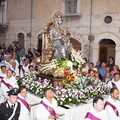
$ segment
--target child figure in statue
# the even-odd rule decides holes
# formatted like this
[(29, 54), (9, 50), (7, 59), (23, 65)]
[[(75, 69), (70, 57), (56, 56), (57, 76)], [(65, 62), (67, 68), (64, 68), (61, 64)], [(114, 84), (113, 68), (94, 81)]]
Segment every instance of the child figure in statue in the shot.
[(71, 45), (70, 40), (67, 39), (69, 34), (67, 33), (69, 32), (62, 27), (63, 19), (64, 19), (63, 14), (59, 11), (57, 10), (53, 15), (54, 24), (53, 25), (50, 31), (50, 42), (52, 46), (52, 47), (54, 50), (53, 57), (51, 58), (55, 59), (59, 59), (68, 57), (70, 55), (72, 48), (72, 43)]

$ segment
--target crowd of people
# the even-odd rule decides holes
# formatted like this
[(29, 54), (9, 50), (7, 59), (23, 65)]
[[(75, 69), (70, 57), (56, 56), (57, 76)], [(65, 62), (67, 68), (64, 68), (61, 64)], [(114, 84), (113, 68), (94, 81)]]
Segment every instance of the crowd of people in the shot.
[[(25, 49), (21, 49), (20, 47), (12, 47), (12, 45), (11, 44), (8, 48), (3, 44), (2, 46), (0, 43), (0, 97), (0, 120), (30, 120), (30, 114), (31, 104), (30, 106), (29, 101), (27, 98), (27, 90), (25, 85), (18, 86), (17, 79), (16, 81), (16, 76), (20, 76), (22, 77), (24, 73), (28, 73), (33, 72), (37, 70), (37, 65), (36, 58), (40, 57), (41, 56), (40, 52), (35, 49), (31, 50), (32, 49), (28, 49), (26, 52)], [(120, 71), (118, 65), (115, 65), (114, 59), (110, 56), (109, 59), (108, 63), (103, 62), (101, 63), (98, 61), (95, 66), (93, 62), (87, 62), (87, 60), (85, 57), (84, 59), (86, 62), (84, 69), (84, 72), (91, 77), (91, 78), (100, 80), (102, 82), (106, 82), (106, 83), (111, 90), (110, 91), (110, 96), (108, 100), (104, 103), (103, 98), (99, 96), (98, 96), (93, 99), (93, 105), (89, 112), (85, 115), (85, 120), (111, 120), (115, 119), (116, 120), (120, 120), (120, 103), (119, 99), (120, 83)], [(57, 102), (54, 98), (54, 93), (52, 89), (46, 89), (44, 92), (44, 97), (38, 106), (35, 113), (36, 119), (37, 120), (47, 120), (49, 119), (54, 120), (60, 118), (62, 114), (57, 110)]]
[(88, 63), (86, 58), (83, 59), (86, 61), (86, 62), (84, 70), (91, 78), (100, 80), (102, 82), (106, 82), (106, 85), (107, 83), (109, 88), (114, 87), (116, 86), (120, 91), (120, 70), (118, 65), (115, 65), (115, 63), (113, 57), (109, 57), (109, 59), (108, 63), (103, 62), (101, 63), (100, 61), (96, 62), (96, 64), (95, 66), (93, 62), (90, 62)]

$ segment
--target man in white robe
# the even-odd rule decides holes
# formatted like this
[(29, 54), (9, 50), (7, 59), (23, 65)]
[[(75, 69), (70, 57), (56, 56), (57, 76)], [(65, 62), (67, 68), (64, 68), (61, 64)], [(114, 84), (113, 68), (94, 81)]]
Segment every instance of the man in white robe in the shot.
[(4, 77), (2, 78), (6, 77), (6, 74), (7, 70), (5, 65), (2, 65), (1, 68), (0, 77)]
[(119, 95), (119, 90), (118, 89), (114, 87), (115, 88), (111, 88), (110, 92), (110, 96), (108, 100), (106, 101), (105, 106), (105, 110), (108, 116), (109, 120), (120, 120), (120, 101), (118, 101)]
[(10, 89), (15, 87), (18, 88), (18, 86), (16, 78), (12, 75), (13, 73), (11, 69), (9, 69), (8, 68), (6, 77), (1, 80), (1, 88), (6, 99), (7, 99), (7, 91), (11, 90)]
[(18, 66), (17, 66), (15, 61), (12, 61), (11, 64), (11, 68), (9, 69), (12, 69), (14, 71), (15, 75), (13, 76), (19, 76), (19, 70)]
[(117, 72), (116, 74), (115, 72), (114, 77), (111, 82), (110, 80), (108, 83), (108, 87), (110, 88), (117, 87), (120, 92), (120, 76)]
[(102, 97), (100, 96), (98, 96), (94, 98), (93, 101), (93, 106), (90, 110), (88, 113), (87, 111), (87, 113), (84, 120), (109, 120), (107, 115), (105, 111), (104, 110), (104, 102)]
[(21, 67), (20, 65), (20, 75), (23, 76), (23, 74), (28, 73), (29, 73), (29, 59), (24, 59), (24, 63)]
[(60, 116), (60, 115), (56, 113), (58, 112), (57, 109), (58, 111), (57, 106), (58, 108), (57, 103), (57, 101), (53, 98), (54, 96), (54, 94), (52, 90), (50, 89), (46, 89), (45, 92), (45, 96), (40, 104), (38, 105), (35, 116), (36, 118), (36, 120), (51, 120), (49, 119), (54, 120), (61, 117)]
[(17, 100), (21, 105), (21, 109), (20, 107), (21, 110), (19, 118), (19, 120), (30, 120), (30, 106), (27, 99), (27, 91), (25, 86), (23, 84), (21, 87), (20, 85), (19, 91), (20, 93), (18, 95), (18, 100)]

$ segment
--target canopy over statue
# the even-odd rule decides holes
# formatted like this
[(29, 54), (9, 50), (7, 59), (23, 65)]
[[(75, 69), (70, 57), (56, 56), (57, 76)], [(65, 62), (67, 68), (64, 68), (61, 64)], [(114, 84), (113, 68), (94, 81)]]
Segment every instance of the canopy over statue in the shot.
[(62, 25), (64, 17), (61, 11), (57, 10), (58, 11), (55, 11), (52, 17), (53, 19), (53, 24), (50, 30), (50, 42), (53, 49), (54, 49), (52, 59), (59, 59), (69, 57), (69, 56), (71, 53), (72, 47), (72, 43), (71, 45), (70, 40), (69, 38), (70, 34), (68, 30), (62, 27)]

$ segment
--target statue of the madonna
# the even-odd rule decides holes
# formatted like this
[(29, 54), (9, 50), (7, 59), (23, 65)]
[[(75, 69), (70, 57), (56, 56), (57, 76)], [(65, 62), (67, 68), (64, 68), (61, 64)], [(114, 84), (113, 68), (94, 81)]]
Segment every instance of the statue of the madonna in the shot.
[(68, 36), (70, 36), (70, 34), (67, 30), (62, 27), (62, 25), (64, 17), (62, 13), (62, 12), (57, 10), (53, 15), (53, 20), (54, 22), (52, 28), (51, 26), (50, 35), (50, 41), (51, 45), (54, 50), (54, 52), (52, 58), (53, 59), (59, 59), (68, 57), (70, 55), (72, 48), (72, 43), (71, 45), (70, 40)]

